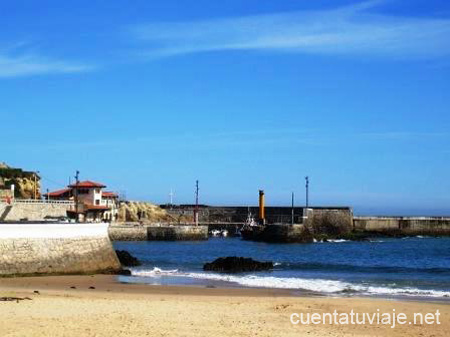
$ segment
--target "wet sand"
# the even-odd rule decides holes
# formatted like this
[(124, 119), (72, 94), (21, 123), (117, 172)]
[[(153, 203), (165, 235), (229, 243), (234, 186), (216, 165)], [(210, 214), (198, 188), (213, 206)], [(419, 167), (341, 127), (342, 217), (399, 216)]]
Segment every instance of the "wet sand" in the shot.
[[(342, 336), (346, 335), (369, 336), (447, 336), (450, 329), (450, 303), (422, 302), (367, 298), (298, 297), (290, 290), (228, 288), (213, 288), (170, 286), (156, 286), (116, 283), (116, 276), (96, 275), (92, 276), (69, 276), (14, 278), (0, 278), (0, 296), (30, 297), (32, 299), (15, 302), (0, 302), (0, 336), (302, 336)], [(352, 309), (356, 312), (381, 313), (403, 312), (411, 319), (414, 313), (434, 313), (439, 309), (441, 325), (414, 324), (398, 325), (394, 328), (389, 325), (301, 325), (293, 325), (290, 321), (291, 313), (334, 313), (349, 313)]]

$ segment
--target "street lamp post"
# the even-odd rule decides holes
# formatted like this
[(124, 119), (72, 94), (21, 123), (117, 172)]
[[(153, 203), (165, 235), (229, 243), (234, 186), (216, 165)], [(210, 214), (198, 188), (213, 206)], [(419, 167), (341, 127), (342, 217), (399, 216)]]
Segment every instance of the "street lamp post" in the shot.
[(307, 175), (305, 178), (306, 197), (306, 208), (308, 208), (309, 204), (309, 178)]
[(80, 222), (79, 221), (78, 208), (78, 192), (79, 176), (79, 172), (77, 169), (75, 177), (76, 181), (75, 188), (75, 196), (74, 194), (75, 200), (75, 211), (76, 223)]
[(196, 198), (195, 203), (194, 220), (196, 226), (200, 225), (199, 224), (199, 188), (199, 182), (200, 181), (196, 180), (196, 185), (195, 200)]
[(294, 225), (294, 192), (292, 192), (291, 197), (291, 224)]

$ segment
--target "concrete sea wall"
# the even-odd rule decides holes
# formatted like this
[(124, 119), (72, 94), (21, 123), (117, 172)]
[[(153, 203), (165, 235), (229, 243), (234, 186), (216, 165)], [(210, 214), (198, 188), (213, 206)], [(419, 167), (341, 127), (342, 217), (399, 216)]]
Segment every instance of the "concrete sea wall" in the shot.
[(30, 221), (38, 221), (43, 220), (47, 217), (65, 217), (67, 214), (67, 210), (75, 204), (68, 202), (47, 202), (30, 200), (28, 201), (17, 201), (10, 204), (4, 202), (0, 202), (0, 221), (19, 221), (23, 219), (26, 219)]
[(55, 274), (81, 274), (99, 272), (111, 272), (120, 270), (120, 264), (108, 237), (107, 224), (0, 224), (0, 276), (14, 275)]
[(261, 241), (267, 242), (278, 243), (307, 243), (313, 241), (313, 237), (307, 229), (303, 224), (297, 224), (293, 225), (268, 225), (264, 231), (262, 236)]
[(111, 225), (108, 229), (108, 233), (110, 240), (115, 241), (147, 241), (147, 230), (146, 226), (138, 225)]
[(113, 225), (109, 227), (109, 236), (111, 240), (116, 241), (173, 241), (204, 240), (208, 240), (208, 226), (180, 225), (175, 225), (171, 226), (167, 225), (156, 226), (144, 225)]
[(438, 217), (354, 217), (354, 229), (370, 232), (376, 232), (388, 234), (421, 235), (450, 235), (450, 218)]
[(338, 235), (350, 232), (353, 228), (353, 212), (351, 208), (345, 207), (341, 208), (311, 208), (305, 209), (306, 216), (304, 220), (305, 225), (311, 233), (315, 235), (319, 234)]
[[(199, 209), (199, 219), (200, 223), (213, 225), (216, 224), (223, 224), (232, 223), (230, 224), (238, 223), (242, 224), (246, 221), (249, 210), (253, 216), (257, 216), (259, 207), (255, 206), (248, 207), (246, 206), (211, 206), (201, 205)], [(278, 207), (266, 206), (265, 211), (267, 223), (291, 223), (292, 209), (291, 207)], [(161, 205), (172, 217), (176, 219), (181, 216), (188, 216), (193, 217), (195, 206), (193, 205), (181, 205), (173, 206)], [(294, 217), (295, 223), (299, 223), (302, 221), (303, 211), (303, 207), (294, 207)], [(211, 229), (215, 227), (210, 227)]]

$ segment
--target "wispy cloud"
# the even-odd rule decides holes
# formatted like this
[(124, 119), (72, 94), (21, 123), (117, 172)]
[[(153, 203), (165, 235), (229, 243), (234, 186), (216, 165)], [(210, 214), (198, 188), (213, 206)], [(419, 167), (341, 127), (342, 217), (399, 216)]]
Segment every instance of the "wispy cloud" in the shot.
[(131, 33), (143, 49), (142, 53), (147, 57), (161, 57), (174, 55), (212, 51), (241, 50), (266, 50), (320, 54), (363, 55), (402, 58), (438, 58), (450, 55), (450, 19), (399, 17), (376, 13), (373, 8), (383, 1), (369, 1), (361, 4), (329, 10), (296, 12), (218, 19), (201, 21), (156, 23), (132, 26)]
[(0, 78), (26, 76), (57, 73), (73, 73), (89, 71), (94, 67), (91, 66), (65, 61), (52, 59), (38, 55), (34, 53), (17, 51), (18, 47), (22, 47), (22, 44), (17, 44), (14, 48), (5, 50), (0, 50)]

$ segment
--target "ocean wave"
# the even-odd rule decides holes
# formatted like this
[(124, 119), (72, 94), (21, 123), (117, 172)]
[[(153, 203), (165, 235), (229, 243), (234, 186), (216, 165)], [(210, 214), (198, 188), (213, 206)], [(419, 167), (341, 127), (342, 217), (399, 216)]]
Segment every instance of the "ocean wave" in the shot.
[(321, 270), (342, 272), (365, 273), (377, 274), (382, 273), (393, 273), (414, 274), (419, 273), (443, 275), (450, 275), (450, 268), (440, 267), (425, 268), (398, 266), (378, 266), (343, 264), (337, 264), (321, 262), (288, 262), (282, 264), (284, 270), (299, 270), (303, 271), (308, 270)]
[(176, 274), (178, 273), (178, 269), (168, 270), (164, 270), (160, 268), (156, 267), (155, 266), (152, 270), (140, 269), (135, 269), (131, 270), (132, 277), (133, 276), (144, 276), (142, 277), (149, 276), (168, 275)]
[(320, 240), (320, 241), (314, 238), (313, 241), (315, 243), (336, 243), (351, 242), (351, 240), (339, 239), (327, 239), (326, 241), (322, 240)]
[(132, 270), (132, 276), (174, 276), (185, 277), (203, 280), (209, 280), (234, 283), (246, 287), (285, 289), (303, 290), (320, 293), (335, 294), (346, 294), (353, 293), (363, 295), (413, 296), (418, 297), (430, 297), (439, 298), (450, 297), (450, 292), (437, 290), (413, 288), (409, 287), (401, 288), (374, 286), (350, 283), (337, 280), (315, 279), (284, 277), (245, 275), (235, 275), (211, 273), (181, 272), (177, 270), (164, 270), (156, 267), (151, 270)]

